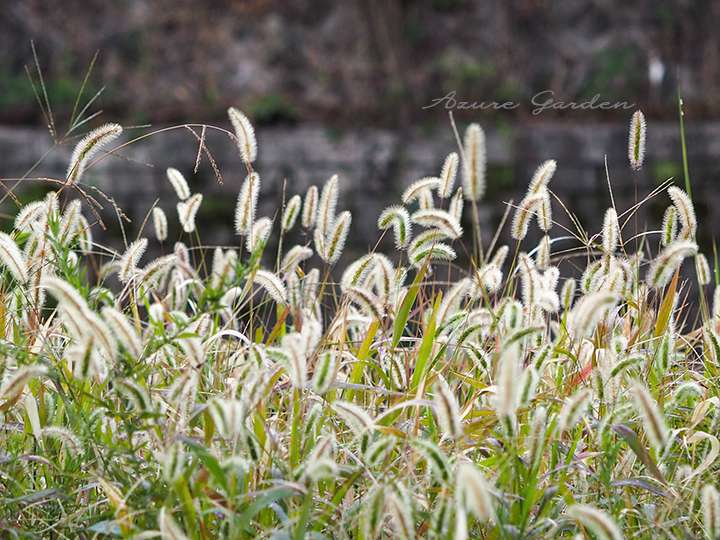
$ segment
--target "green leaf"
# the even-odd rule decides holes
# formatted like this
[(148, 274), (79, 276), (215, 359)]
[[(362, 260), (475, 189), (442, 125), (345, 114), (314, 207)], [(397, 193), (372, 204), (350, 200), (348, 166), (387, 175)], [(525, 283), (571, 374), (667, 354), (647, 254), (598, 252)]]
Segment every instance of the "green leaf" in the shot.
[(645, 479), (637, 477), (639, 478), (632, 478), (616, 480), (611, 482), (611, 485), (617, 487), (632, 487), (648, 491), (655, 495), (663, 497), (667, 497), (669, 493)]
[(420, 347), (418, 352), (418, 356), (412, 376), (411, 385), (411, 390), (415, 390), (426, 373), (428, 360), (429, 360), (435, 338), (436, 323), (437, 313), (443, 296), (439, 292), (435, 300), (433, 311), (426, 327)]
[[(370, 350), (376, 333), (379, 327), (378, 321), (374, 320), (370, 325), (367, 333), (358, 351), (357, 356), (358, 361), (353, 366), (350, 378), (350, 384), (360, 384), (366, 363), (366, 362), (370, 354)], [(351, 401), (355, 392), (351, 389), (344, 392), (344, 399)]]
[(258, 493), (257, 495), (239, 517), (239, 521), (244, 524), (248, 529), (250, 521), (253, 520), (257, 513), (271, 505), (273, 503), (292, 496), (297, 492), (287, 487), (276, 487)]
[(667, 483), (657, 466), (645, 447), (641, 444), (637, 435), (631, 428), (623, 424), (614, 424), (611, 429), (623, 438), (652, 475), (659, 481), (664, 484), (668, 484)]
[(208, 451), (204, 446), (189, 438), (183, 437), (182, 440), (193, 454), (200, 460), (210, 473), (215, 481), (227, 492), (229, 491), (227, 483), (227, 474), (216, 458), (211, 454)]
[(673, 309), (679, 275), (679, 270), (675, 272), (675, 274), (671, 282), (668, 287), (658, 312), (655, 330), (655, 337), (660, 337), (664, 333), (668, 326)]
[(683, 101), (678, 90), (678, 104), (679, 124), (681, 143), (681, 147), (684, 179), (685, 183), (685, 189), (689, 197), (692, 199), (691, 183), (690, 178), (687, 155), (687, 150), (684, 125), (684, 120)]
[(428, 267), (427, 261), (419, 270), (413, 282), (407, 292), (399, 309), (393, 325), (392, 348), (397, 347), (402, 336), (410, 313), (420, 289), (420, 286)]

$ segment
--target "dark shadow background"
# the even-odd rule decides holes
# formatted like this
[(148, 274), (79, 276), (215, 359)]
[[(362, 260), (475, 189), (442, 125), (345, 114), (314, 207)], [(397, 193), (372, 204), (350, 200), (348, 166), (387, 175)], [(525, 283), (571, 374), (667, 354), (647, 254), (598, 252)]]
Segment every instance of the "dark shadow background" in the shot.
[(108, 114), (126, 122), (169, 122), (220, 119), (229, 103), (242, 107), (259, 122), (319, 121), (354, 127), (358, 122), (392, 126), (431, 121), (419, 108), (450, 90), (473, 99), (526, 101), (539, 90), (552, 89), (561, 99), (580, 101), (598, 93), (609, 100), (638, 101), (649, 115), (674, 118), (675, 89), (681, 86), (689, 113), (699, 117), (717, 116), (720, 105), (720, 1), (685, 0), (624, 2), (617, 0), (540, 1), (536, 0), (451, 0), (405, 1), (249, 0), (243, 1), (131, 0), (120, 2), (66, 0), (8, 1), (0, 14), (0, 115), (4, 122), (23, 123), (38, 121), (37, 107), (22, 67), (30, 61), (28, 41), (34, 38), (58, 115), (72, 105), (86, 66), (96, 49), (101, 53), (92, 87), (107, 86), (101, 103)]
[[(110, 2), (102, 0), (9, 0), (0, 11), (0, 124), (0, 152), (6, 156), (0, 170), (6, 184), (26, 173), (52, 143), (25, 67), (37, 79), (29, 40), (34, 40), (56, 125), (66, 126), (92, 56), (99, 51), (83, 100), (104, 89), (90, 110), (103, 112), (86, 127), (105, 121), (121, 121), (130, 136), (148, 131), (131, 126), (150, 124), (155, 127), (187, 122), (228, 124), (224, 111), (231, 104), (244, 110), (259, 129), (260, 163), (267, 213), (288, 194), (303, 193), (310, 183), (320, 184), (335, 171), (342, 175), (343, 206), (354, 211), (352, 246), (357, 252), (368, 248), (377, 214), (415, 178), (438, 173), (445, 155), (456, 148), (445, 110), (424, 108), (434, 99), (455, 90), (458, 99), (518, 103), (514, 111), (455, 111), (460, 130), (470, 121), (480, 122), (488, 136), (488, 195), (480, 211), (488, 237), (504, 212), (504, 202), (520, 197), (534, 168), (545, 158), (558, 158), (559, 168), (552, 187), (591, 231), (599, 226), (603, 210), (609, 204), (604, 163), (606, 154), (619, 209), (628, 208), (668, 177), (683, 186), (677, 118), (677, 91), (684, 96), (694, 194), (704, 224), (702, 239), (707, 245), (720, 227), (720, 196), (713, 187), (718, 180), (720, 89), (720, 2), (682, 0), (629, 2), (617, 0), (542, 1), (538, 0), (347, 0), (249, 0), (245, 1), (133, 0)], [(128, 213), (130, 234), (137, 234), (142, 220), (157, 197), (170, 213), (174, 204), (164, 174), (165, 166), (177, 166), (190, 178), (193, 189), (207, 193), (200, 218), (208, 221), (204, 238), (219, 243), (232, 241), (232, 207), (243, 175), (240, 161), (222, 136), (207, 139), (226, 180), (220, 186), (206, 160), (195, 173), (196, 140), (186, 130), (156, 137), (107, 160), (85, 179), (111, 194)], [(626, 154), (627, 126), (632, 110), (562, 110), (533, 115), (532, 96), (550, 90), (558, 101), (583, 103), (598, 94), (604, 102), (624, 101), (641, 107), (649, 120), (648, 160), (641, 174), (630, 174)], [(70, 136), (45, 158), (31, 175), (62, 175), (73, 140)], [(668, 201), (662, 195), (644, 206), (637, 219), (639, 229), (656, 226)], [(16, 192), (33, 194), (37, 184), (25, 181)], [(4, 217), (12, 213), (10, 197), (4, 196)], [(110, 222), (110, 239), (117, 232)]]
[(347, 0), (249, 0), (243, 1), (135, 0), (108, 2), (101, 0), (9, 0), (0, 15), (0, 116), (4, 122), (29, 123), (39, 120), (35, 100), (27, 84), (24, 65), (32, 62), (28, 42), (34, 38), (58, 115), (72, 105), (84, 71), (95, 50), (101, 51), (92, 87), (107, 86), (101, 104), (110, 116), (128, 122), (170, 122), (220, 119), (229, 103), (240, 106), (258, 122), (316, 121), (349, 126), (365, 124), (394, 126), (432, 121), (420, 108), (434, 98), (452, 90), (471, 99), (528, 101), (539, 90), (552, 89), (560, 99), (580, 101), (598, 93), (607, 99), (637, 101), (650, 116), (674, 119), (674, 99), (680, 85), (690, 114), (697, 118), (716, 117), (720, 106), (720, 1), (697, 0), (643, 1), (630, 3), (618, 0), (543, 1), (539, 0)]

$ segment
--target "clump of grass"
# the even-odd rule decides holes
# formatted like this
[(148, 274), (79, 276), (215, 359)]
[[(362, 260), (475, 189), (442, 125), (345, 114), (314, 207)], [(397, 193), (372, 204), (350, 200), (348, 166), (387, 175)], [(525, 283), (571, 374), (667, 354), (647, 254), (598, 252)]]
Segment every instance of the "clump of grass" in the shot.
[[(662, 230), (645, 233), (642, 253), (627, 253), (622, 231), (636, 209), (608, 209), (601, 233), (571, 232), (577, 246), (558, 252), (551, 237), (553, 201), (549, 183), (558, 165), (550, 159), (539, 165), (510, 227), (515, 246), (480, 245), (469, 268), (449, 268), (462, 245), (463, 198), (470, 200), (475, 219), (485, 183), (483, 130), (471, 125), (459, 153), (451, 152), (437, 174), (412, 183), (400, 203), (384, 210), (377, 221), (381, 234), (392, 234), (396, 249), (387, 256), (375, 250), (337, 269), (353, 216), (339, 207), (340, 177), (291, 197), (275, 219), (256, 216), (261, 171), (251, 170), (258, 149), (249, 119), (230, 108), (236, 141), (248, 171), (238, 197), (234, 228), (240, 238), (235, 248), (203, 246), (195, 218), (202, 201), (175, 168), (167, 171), (178, 198), (152, 209), (156, 242), (167, 243), (168, 219), (162, 207), (175, 206), (183, 232), (170, 254), (142, 262), (149, 241), (142, 230), (121, 254), (94, 243), (79, 203), (54, 193), (19, 210), (12, 235), (0, 234), (0, 317), (2, 453), (0, 457), (0, 525), (20, 537), (255, 538), (532, 538), (589, 536), (612, 539), (624, 537), (715, 537), (719, 529), (718, 458), (720, 323), (718, 303), (688, 323), (679, 269), (694, 255), (701, 301), (712, 271), (695, 242), (697, 223), (689, 196), (673, 186)], [(63, 195), (77, 188), (87, 164), (90, 137), (75, 151)], [(629, 154), (634, 167), (641, 163), (645, 124), (634, 117)], [(561, 262), (581, 255), (586, 264), (579, 281), (560, 273)], [(524, 240), (535, 219), (543, 234), (540, 245), (530, 251)], [(272, 234), (292, 243), (287, 251), (264, 255)], [(461, 165), (464, 187), (453, 188)], [(341, 283), (331, 282), (332, 266)]]

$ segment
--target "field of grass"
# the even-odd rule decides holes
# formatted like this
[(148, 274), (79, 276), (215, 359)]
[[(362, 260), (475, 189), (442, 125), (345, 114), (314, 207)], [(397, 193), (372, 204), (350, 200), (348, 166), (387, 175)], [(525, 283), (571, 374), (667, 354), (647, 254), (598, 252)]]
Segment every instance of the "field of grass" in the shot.
[[(231, 133), (247, 169), (234, 217), (237, 245), (231, 249), (203, 245), (196, 214), (203, 202), (176, 169), (166, 171), (178, 199), (160, 203), (178, 210), (168, 216), (158, 206), (120, 254), (94, 241), (97, 203), (83, 185), (83, 173), (116, 148), (121, 126), (102, 125), (79, 141), (59, 189), (17, 210), (12, 234), (0, 233), (0, 527), (7, 538), (453, 538), (720, 538), (720, 497), (717, 490), (720, 412), (720, 297), (709, 288), (718, 279), (694, 240), (698, 225), (688, 191), (665, 183), (642, 199), (666, 198), (668, 206), (661, 227), (631, 232), (634, 208), (615, 208), (610, 192), (602, 231), (585, 231), (551, 190), (556, 162), (544, 161), (498, 228), (509, 228), (514, 242), (506, 247), (481, 235), (478, 205), (486, 185), (484, 133), (476, 123), (469, 126), (436, 174), (409, 185), (399, 202), (378, 216), (354, 216), (338, 207), (339, 177), (288, 198), (274, 219), (255, 215), (263, 171), (253, 170), (257, 148), (251, 124), (241, 112), (230, 109)], [(376, 250), (341, 268), (343, 247), (353, 219), (377, 219), (379, 236), (393, 238), (397, 248), (386, 255)], [(628, 155), (631, 169), (642, 168), (646, 127), (639, 111), (631, 122)], [(560, 275), (559, 265), (570, 259), (584, 269), (579, 279)], [(167, 238), (169, 220), (178, 221), (185, 233), (174, 243)], [(473, 252), (466, 268), (454, 263), (461, 245)], [(538, 227), (545, 235), (536, 247), (525, 240), (529, 229)], [(150, 244), (167, 254), (152, 260), (142, 257)], [(566, 213), (574, 227), (559, 227), (551, 216)], [(272, 234), (278, 252), (263, 252)]]

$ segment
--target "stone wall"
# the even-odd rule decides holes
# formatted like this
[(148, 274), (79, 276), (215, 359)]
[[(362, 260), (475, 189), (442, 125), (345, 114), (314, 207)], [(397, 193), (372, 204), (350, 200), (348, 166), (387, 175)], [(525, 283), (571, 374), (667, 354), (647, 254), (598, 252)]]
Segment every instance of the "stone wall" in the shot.
[[(673, 124), (649, 124), (645, 169), (634, 174), (627, 165), (626, 126), (601, 124), (574, 125), (543, 123), (488, 130), (488, 193), (480, 208), (483, 231), (488, 242), (509, 201), (521, 197), (534, 169), (543, 159), (556, 158), (559, 166), (551, 187), (591, 233), (599, 229), (603, 211), (610, 204), (604, 162), (606, 153), (614, 198), (620, 212), (627, 210), (665, 180), (676, 174), (675, 182), (683, 186), (678, 128)], [(456, 148), (450, 127), (439, 126), (430, 131), (399, 132), (377, 129), (336, 132), (312, 124), (293, 127), (274, 127), (258, 130), (259, 156), (257, 167), (263, 181), (259, 215), (270, 215), (285, 196), (305, 192), (310, 184), (321, 184), (335, 172), (341, 178), (341, 209), (350, 209), (354, 216), (351, 237), (351, 251), (370, 249), (377, 237), (375, 222), (384, 206), (397, 202), (404, 187), (419, 177), (438, 174), (445, 155)], [(198, 141), (187, 129), (182, 127), (143, 139), (101, 159), (87, 171), (83, 181), (112, 197), (133, 222), (124, 224), (129, 236), (135, 237), (156, 198), (171, 220), (171, 239), (181, 236), (174, 208), (176, 199), (165, 177), (165, 167), (174, 166), (186, 174), (192, 190), (204, 192), (205, 198), (199, 217), (203, 243), (233, 243), (233, 211), (237, 194), (245, 173), (235, 147), (222, 132), (208, 132), (207, 145), (222, 175), (223, 183), (219, 184), (207, 159), (203, 157), (197, 174), (193, 174)], [(73, 143), (53, 147), (47, 133), (38, 129), (0, 128), (0, 174), (4, 186), (26, 200), (48, 184), (39, 177), (63, 178)], [(715, 231), (720, 231), (720, 190), (716, 189), (719, 180), (720, 124), (708, 123), (688, 127), (688, 147), (694, 195), (702, 225), (701, 240), (709, 243)], [(656, 227), (668, 198), (662, 194), (640, 208), (636, 222), (639, 229)], [(97, 235), (111, 244), (119, 245), (118, 225), (110, 204), (101, 212), (109, 232)], [(555, 219), (570, 228), (570, 222), (560, 204), (554, 204)], [(12, 197), (6, 196), (0, 208), (4, 219), (13, 213)], [(633, 219), (628, 225), (630, 233), (636, 225)], [(127, 138), (142, 132), (129, 130)], [(28, 176), (17, 185), (16, 178)], [(150, 228), (144, 234), (153, 237)]]

